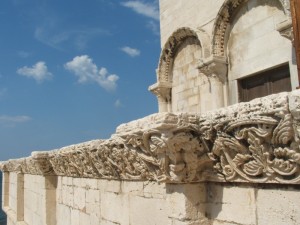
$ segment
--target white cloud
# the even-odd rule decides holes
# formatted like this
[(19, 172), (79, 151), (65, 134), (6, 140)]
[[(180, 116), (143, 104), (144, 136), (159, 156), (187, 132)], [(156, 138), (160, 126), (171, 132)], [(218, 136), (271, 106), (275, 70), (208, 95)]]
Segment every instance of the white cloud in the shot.
[(116, 74), (109, 74), (106, 68), (102, 67), (98, 69), (97, 65), (93, 63), (93, 60), (87, 55), (81, 55), (83, 56), (78, 56), (74, 57), (72, 61), (68, 62), (64, 65), (66, 69), (74, 73), (78, 78), (78, 82), (81, 83), (90, 82), (94, 82), (98, 83), (101, 87), (108, 91), (112, 91), (116, 89), (117, 84), (116, 83), (119, 78)]
[(17, 53), (19, 57), (24, 58), (28, 58), (31, 54), (31, 53), (24, 51), (20, 51)]
[(159, 36), (160, 34), (160, 30), (159, 25), (158, 23), (151, 20), (151, 22), (150, 20), (147, 24), (147, 28), (151, 30), (154, 34)]
[(114, 104), (115, 107), (118, 108), (122, 106), (122, 104), (120, 100), (118, 99), (117, 99)]
[(66, 44), (70, 43), (71, 45), (75, 46), (78, 50), (82, 50), (86, 48), (88, 45), (89, 41), (103, 35), (110, 35), (110, 32), (102, 29), (100, 28), (89, 28), (74, 30), (76, 29), (69, 29), (61, 31), (57, 31), (57, 26), (50, 25), (46, 24), (46, 25), (39, 27), (36, 28), (35, 33), (34, 35), (37, 40), (51, 47), (59, 50), (63, 50)]
[(122, 2), (121, 4), (126, 7), (130, 8), (136, 12), (136, 13), (149, 17), (158, 21), (159, 19), (159, 11), (157, 1), (155, 1), (152, 3), (144, 3), (146, 2), (135, 0), (137, 1), (130, 1)]
[(121, 48), (121, 50), (130, 56), (133, 57), (139, 56), (141, 52), (140, 51), (140, 50), (133, 48), (132, 48), (128, 46), (123, 46), (125, 47)]
[(47, 79), (51, 79), (52, 75), (53, 77), (52, 73), (49, 72), (45, 62), (41, 61), (40, 61), (31, 67), (24, 66), (24, 67), (18, 69), (17, 72), (20, 75), (35, 79), (37, 82), (41, 82)]
[(0, 115), (0, 125), (3, 125), (7, 127), (14, 127), (16, 124), (23, 123), (30, 121), (32, 119), (28, 116), (23, 116), (25, 115), (19, 116), (14, 116)]

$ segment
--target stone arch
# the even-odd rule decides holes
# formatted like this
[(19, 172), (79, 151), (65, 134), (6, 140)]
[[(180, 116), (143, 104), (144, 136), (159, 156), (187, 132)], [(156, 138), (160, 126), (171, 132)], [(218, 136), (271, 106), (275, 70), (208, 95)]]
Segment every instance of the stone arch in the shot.
[(193, 37), (197, 39), (202, 49), (202, 57), (205, 58), (209, 57), (211, 53), (210, 50), (210, 39), (208, 35), (205, 31), (200, 29), (196, 31), (190, 28), (184, 27), (176, 30), (168, 39), (163, 48), (161, 52), (160, 60), (159, 61), (157, 78), (158, 82), (165, 82), (169, 83), (172, 82), (170, 75), (174, 58), (175, 55), (178, 48), (187, 39)]
[[(239, 9), (239, 6), (250, 0), (226, 0), (221, 7), (217, 15), (218, 15), (214, 24), (212, 39), (212, 54), (215, 56), (225, 57), (226, 55), (226, 36), (228, 32), (228, 28), (232, 18), (236, 13)], [(280, 4), (288, 20), (292, 19), (291, 18), (290, 7), (290, 1), (288, 0), (271, 0), (274, 1), (279, 1)]]

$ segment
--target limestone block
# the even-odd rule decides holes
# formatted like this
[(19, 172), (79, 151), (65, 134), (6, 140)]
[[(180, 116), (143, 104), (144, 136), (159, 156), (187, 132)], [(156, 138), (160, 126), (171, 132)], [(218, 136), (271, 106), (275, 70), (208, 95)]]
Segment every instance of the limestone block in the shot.
[(283, 225), (287, 224), (292, 225), (298, 225), (300, 220), (300, 210), (299, 206), (300, 198), (300, 190), (292, 188), (283, 189), (275, 186), (272, 188), (267, 188), (263, 189), (263, 188), (257, 190), (257, 201), (256, 199), (257, 209), (256, 211), (257, 215), (257, 220), (258, 224), (271, 225)]
[(96, 179), (92, 179), (86, 178), (88, 179), (84, 179), (84, 182), (83, 187), (87, 189), (98, 189), (98, 180)]
[(98, 183), (98, 188), (102, 191), (107, 192), (120, 193), (121, 191), (121, 181), (115, 180), (99, 180)]
[(113, 192), (103, 192), (105, 193), (101, 193), (101, 203), (100, 201), (101, 207), (101, 219), (102, 217), (105, 221), (106, 220), (124, 225), (129, 225), (129, 218), (130, 212), (128, 211), (132, 208), (129, 205), (128, 195), (125, 195), (117, 194)]
[(73, 184), (73, 179), (75, 178), (65, 176), (61, 177), (62, 180), (62, 184), (66, 186), (72, 186)]
[(135, 182), (129, 181), (123, 181), (121, 187), (122, 193), (127, 194), (132, 194), (142, 196), (143, 194), (144, 186), (144, 182), (142, 181), (133, 181)]
[[(166, 201), (162, 199), (148, 198), (136, 196), (130, 196), (129, 206), (130, 224), (135, 225), (143, 224), (144, 225), (160, 225), (162, 224), (167, 225), (171, 225), (171, 222), (168, 217)], [(140, 213), (142, 212), (148, 212), (146, 213)]]
[(247, 224), (241, 223), (226, 222), (217, 220), (212, 220), (210, 225), (234, 225), (232, 224), (239, 225), (245, 225)]
[(85, 185), (84, 180), (85, 182), (85, 178), (71, 178), (72, 182), (72, 185), (75, 187), (83, 187)]
[(97, 225), (102, 224), (101, 219), (100, 221), (99, 217), (94, 214), (93, 214), (91, 215), (90, 216), (90, 225)]
[(63, 189), (61, 191), (62, 199), (62, 203), (65, 205), (73, 207), (74, 205), (74, 187), (72, 186), (63, 186)]
[(79, 214), (79, 224), (90, 225), (91, 223), (91, 219), (90, 215), (85, 213), (85, 212), (80, 211)]
[(96, 203), (100, 202), (100, 192), (101, 191), (97, 190), (89, 189), (91, 190), (86, 190), (86, 203)]
[(41, 217), (37, 214), (34, 214), (33, 218), (32, 225), (38, 225), (45, 224), (45, 223)]
[(166, 195), (166, 185), (164, 183), (160, 184), (156, 182), (144, 182), (143, 188), (144, 196), (147, 198), (153, 198), (164, 199)]
[(200, 183), (200, 184), (170, 184), (167, 185), (167, 190), (168, 196), (167, 194), (168, 213), (169, 217), (176, 219), (174, 220), (182, 221), (187, 220), (191, 221), (192, 220), (196, 220), (200, 218), (205, 218), (206, 194), (206, 189), (205, 185)]
[(212, 225), (212, 223), (210, 221), (204, 220), (191, 221), (187, 220), (179, 221), (181, 220), (172, 219), (172, 225), (201, 225), (199, 224), (204, 225)]
[[(24, 209), (24, 219), (27, 224), (32, 224), (33, 222), (33, 216), (34, 214), (31, 210), (31, 209), (25, 206)], [(25, 196), (26, 198), (26, 195)]]
[[(216, 183), (208, 186), (206, 213), (207, 217), (213, 220), (216, 220), (241, 224), (245, 224), (249, 225), (256, 224), (256, 217), (255, 194), (255, 190), (250, 187), (236, 186), (231, 186), (227, 187)], [(232, 213), (237, 212), (239, 213)]]
[(101, 221), (101, 225), (122, 225), (120, 223), (114, 222), (108, 220), (102, 219)]
[(71, 216), (71, 211), (69, 207), (67, 206), (62, 205), (58, 205), (57, 210), (57, 214), (56, 212), (58, 220), (57, 221), (57, 225), (72, 225), (71, 222), (72, 221)]
[(80, 222), (80, 210), (75, 209), (71, 209), (71, 225), (81, 225)]
[(100, 192), (99, 190), (95, 190), (91, 189), (86, 191), (86, 213), (93, 215), (97, 215), (100, 216)]
[(84, 188), (80, 187), (74, 187), (74, 194), (73, 199), (74, 203), (73, 207), (76, 209), (83, 210), (85, 208), (86, 204), (86, 190)]

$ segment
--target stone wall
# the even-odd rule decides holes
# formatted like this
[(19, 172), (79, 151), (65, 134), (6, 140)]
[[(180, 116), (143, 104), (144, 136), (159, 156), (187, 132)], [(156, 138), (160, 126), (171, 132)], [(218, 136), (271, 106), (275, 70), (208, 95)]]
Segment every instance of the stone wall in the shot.
[(119, 126), (115, 134), (109, 140), (96, 140), (66, 147), (48, 152), (33, 152), (31, 156), (0, 163), (0, 167), (3, 172), (3, 208), (8, 217), (8, 225), (33, 225), (78, 224), (161, 225), (227, 225), (231, 224), (242, 225), (298, 225), (300, 221), (300, 207), (299, 209), (300, 191), (300, 90), (273, 95), (202, 114), (185, 113), (181, 114), (159, 113)]
[(118, 224), (122, 224), (126, 225), (133, 224), (168, 224), (166, 193), (164, 184), (158, 184), (155, 182), (146, 182), (114, 181), (90, 179), (63, 177), (59, 177), (57, 189), (57, 218), (62, 218), (57, 220), (57, 224), (66, 225), (86, 224), (89, 225), (103, 224), (107, 225)]
[[(300, 199), (300, 187), (296, 186), (252, 184), (224, 183), (209, 182), (190, 184), (169, 184), (146, 181), (123, 181), (65, 177), (51, 177), (49, 184), (49, 178), (37, 175), (24, 175), (24, 202), (19, 203), (19, 208), (13, 208), (17, 202), (9, 202), (9, 206), (3, 207), (8, 214), (8, 225), (40, 225), (44, 224), (51, 225), (96, 225), (100, 224), (107, 225), (189, 225), (198, 225), (202, 224), (217, 225), (298, 225), (300, 220), (300, 210), (298, 203)], [(17, 186), (9, 185), (9, 199), (13, 201)], [(9, 176), (13, 179), (17, 177), (16, 173), (10, 172)], [(25, 215), (17, 219), (16, 215)], [(50, 193), (51, 197), (46, 197)]]
[[(299, 85), (294, 50), (292, 43), (292, 26), (288, 0), (218, 0), (214, 1), (198, 0), (160, 0), (161, 45), (162, 49), (157, 71), (157, 83), (148, 88), (158, 97), (159, 112), (196, 112), (201, 113), (234, 104), (240, 101), (238, 86), (241, 78), (250, 77), (288, 64), (286, 73), (290, 75), (290, 83), (293, 91)], [(202, 53), (190, 56), (194, 51), (194, 44), (187, 44), (185, 41), (192, 38), (198, 40), (198, 48)], [(178, 65), (178, 61), (183, 62), (189, 60), (189, 68), (184, 70)]]

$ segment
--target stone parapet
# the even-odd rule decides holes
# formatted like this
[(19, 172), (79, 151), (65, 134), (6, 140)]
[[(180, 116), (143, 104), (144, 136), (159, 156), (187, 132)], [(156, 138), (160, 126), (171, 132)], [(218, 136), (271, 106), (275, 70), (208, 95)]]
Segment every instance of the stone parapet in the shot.
[(37, 175), (49, 175), (124, 180), (147, 180), (170, 183), (184, 183), (210, 181), (225, 182), (234, 182), (300, 184), (300, 153), (299, 144), (300, 114), (300, 91), (294, 91), (290, 93), (282, 93), (261, 98), (249, 102), (237, 104), (201, 115), (188, 113), (181, 114), (159, 113), (119, 126), (115, 134), (109, 140), (95, 140), (46, 152), (33, 152), (30, 157), (7, 161), (1, 163), (1, 171), (6, 172), (14, 172)]

